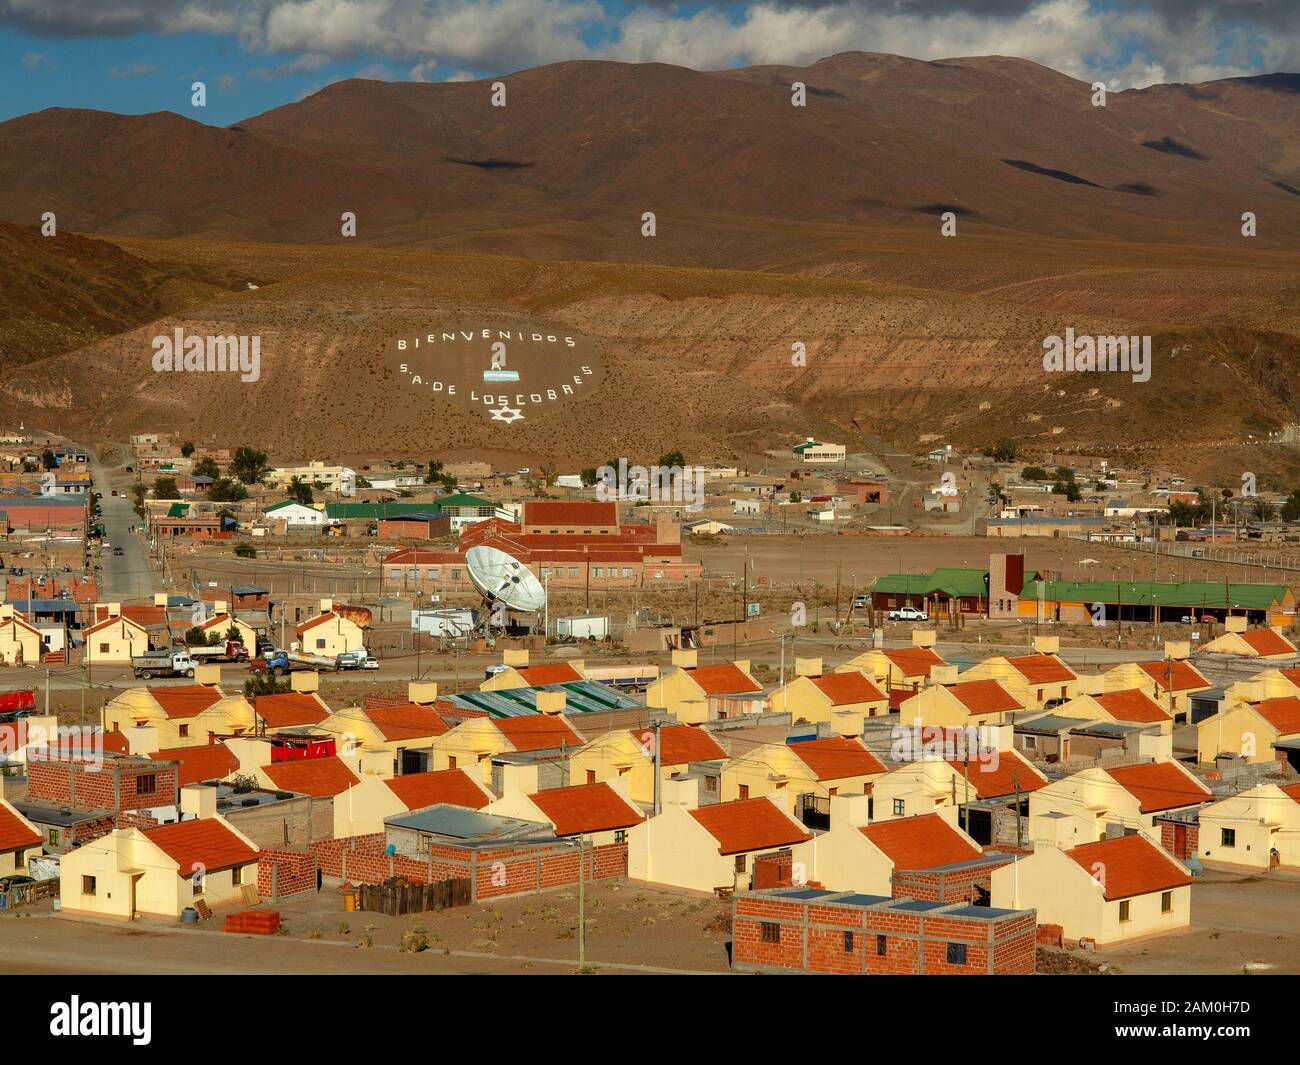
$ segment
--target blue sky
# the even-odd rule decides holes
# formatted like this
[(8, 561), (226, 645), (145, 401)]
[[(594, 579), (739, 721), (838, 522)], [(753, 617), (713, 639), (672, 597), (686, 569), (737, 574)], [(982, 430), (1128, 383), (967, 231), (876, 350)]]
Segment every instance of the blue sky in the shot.
[[(548, 62), (580, 58), (670, 62), (705, 69), (756, 63), (806, 63), (843, 50), (887, 51), (923, 59), (996, 53), (1022, 56), (1085, 79), (1104, 78), (1113, 88), (1300, 69), (1300, 4), (1293, 0), (786, 0), (779, 2), (711, 4), (634, 3), (623, 0), (128, 0), (0, 0), (0, 120), (48, 107), (87, 107), (130, 113), (170, 110), (221, 126), (308, 95), (333, 81), (350, 77), (434, 81), (498, 75)], [(190, 84), (205, 81), (209, 103), (202, 113), (190, 106)]]

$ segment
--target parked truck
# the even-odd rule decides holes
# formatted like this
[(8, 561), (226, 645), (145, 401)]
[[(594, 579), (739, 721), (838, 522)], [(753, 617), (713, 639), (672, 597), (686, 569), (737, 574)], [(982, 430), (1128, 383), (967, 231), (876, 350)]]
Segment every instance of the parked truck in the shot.
[(609, 618), (605, 616), (591, 615), (578, 615), (580, 616), (560, 617), (556, 619), (556, 638), (563, 641), (590, 640), (606, 640), (609, 636)]
[(365, 650), (345, 652), (333, 657), (297, 651), (276, 650), (263, 657), (251, 660), (249, 666), (252, 671), (268, 673), (273, 676), (283, 676), (296, 671), (313, 670), (326, 670), (339, 671), (366, 668), (365, 663), (369, 657)]
[(227, 641), (214, 645), (196, 646), (187, 648), (192, 658), (206, 662), (238, 662), (247, 661), (249, 657), (248, 651), (241, 642), (233, 641)]
[(132, 658), (132, 668), (137, 679), (150, 679), (154, 677), (179, 676), (194, 677), (196, 667), (199, 663), (185, 650), (163, 649)]

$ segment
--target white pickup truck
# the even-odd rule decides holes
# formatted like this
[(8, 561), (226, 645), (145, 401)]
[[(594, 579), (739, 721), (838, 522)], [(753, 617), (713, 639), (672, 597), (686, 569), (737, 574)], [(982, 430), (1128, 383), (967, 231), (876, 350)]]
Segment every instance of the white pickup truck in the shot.
[(891, 621), (919, 621), (923, 622), (929, 620), (928, 613), (918, 608), (910, 606), (905, 606), (888, 611), (887, 619)]

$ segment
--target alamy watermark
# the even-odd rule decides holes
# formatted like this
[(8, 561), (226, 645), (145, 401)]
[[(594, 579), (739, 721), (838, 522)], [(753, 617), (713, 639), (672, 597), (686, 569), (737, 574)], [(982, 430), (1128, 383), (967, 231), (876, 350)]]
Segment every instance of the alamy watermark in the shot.
[(635, 501), (679, 503), (688, 511), (695, 512), (703, 509), (705, 473), (703, 466), (650, 466), (630, 465), (625, 458), (619, 458), (617, 467), (606, 465), (597, 469), (596, 498), (602, 502), (631, 500)]
[(967, 762), (986, 772), (996, 772), (1000, 761), (1000, 753), (995, 732), (983, 726), (952, 727), (896, 724), (891, 730), (891, 760), (898, 763), (928, 761)]
[(154, 372), (239, 372), (241, 381), (248, 383), (257, 381), (260, 377), (260, 335), (186, 335), (181, 327), (176, 327), (171, 336), (161, 335), (154, 337), (151, 345), (154, 351), (152, 362)]
[(1043, 339), (1043, 369), (1049, 372), (1124, 372), (1132, 374), (1132, 380), (1139, 383), (1149, 381), (1151, 376), (1151, 336), (1076, 335), (1070, 326), (1064, 336), (1050, 335)]

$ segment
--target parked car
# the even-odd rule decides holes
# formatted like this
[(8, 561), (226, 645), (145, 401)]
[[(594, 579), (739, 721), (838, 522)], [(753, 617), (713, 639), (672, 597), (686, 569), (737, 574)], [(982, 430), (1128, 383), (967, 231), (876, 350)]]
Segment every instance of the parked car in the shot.
[(861, 595), (856, 595), (853, 600), (853, 609), (863, 609), (868, 608), (871, 604), (871, 599), (870, 595), (863, 594)]
[(113, 554), (116, 556), (120, 556), (124, 555), (124, 550), (120, 546), (113, 549)]
[(897, 608), (888, 612), (888, 620), (895, 621), (928, 621), (929, 619), (927, 612), (918, 608), (909, 606)]
[[(1197, 619), (1192, 615), (1183, 615), (1180, 622), (1187, 625), (1197, 624)], [(1211, 615), (1206, 614), (1201, 616), (1199, 620), (1203, 624), (1213, 624), (1216, 619)]]
[(1071, 700), (1063, 697), (1056, 697), (1045, 701), (1044, 705), (1044, 709), (1051, 709), (1065, 704)]
[(373, 657), (368, 656), (362, 661), (361, 668), (365, 670), (379, 670), (379, 661)]

